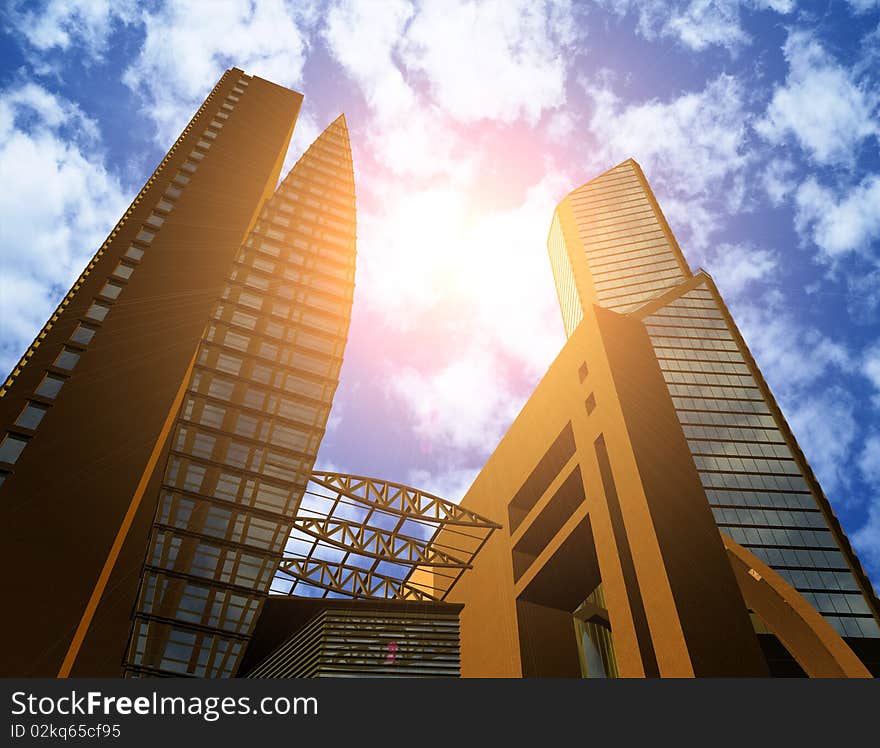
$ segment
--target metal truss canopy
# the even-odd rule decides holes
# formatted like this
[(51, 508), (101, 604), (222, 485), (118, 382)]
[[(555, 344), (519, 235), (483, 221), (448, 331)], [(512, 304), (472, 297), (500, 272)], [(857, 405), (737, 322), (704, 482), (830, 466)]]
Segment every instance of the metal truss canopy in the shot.
[(329, 489), (338, 491), (361, 502), (372, 504), (384, 511), (411, 518), (448, 525), (455, 524), (484, 528), (501, 529), (499, 525), (450, 501), (438, 497), (415, 488), (404, 485), (362, 476), (317, 471), (312, 473), (311, 480)]
[(443, 600), (491, 535), (500, 525), (452, 502), (408, 486), (361, 476), (315, 471), (292, 524), (292, 532), (272, 588), (273, 593), (310, 597), (345, 597), (369, 599)]

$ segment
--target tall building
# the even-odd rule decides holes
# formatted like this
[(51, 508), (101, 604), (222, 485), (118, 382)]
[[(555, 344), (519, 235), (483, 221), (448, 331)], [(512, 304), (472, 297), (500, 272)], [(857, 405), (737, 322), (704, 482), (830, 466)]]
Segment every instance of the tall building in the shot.
[(817, 609), (843, 637), (880, 638), (878, 602), (874, 590), (710, 275), (691, 271), (638, 164), (630, 159), (570, 193), (555, 210), (548, 245), (567, 333), (589, 303), (633, 316), (644, 323), (717, 523), (722, 530), (775, 569)]
[(354, 185), (347, 129), (341, 116), (320, 136), (276, 191), (282, 164), (303, 96), (233, 68), (225, 73), (0, 389), (0, 503), (2, 594), (17, 612), (2, 616), (0, 654), (6, 676), (88, 675), (153, 674), (224, 676), (234, 672), (280, 559), (291, 519), (310, 473), (337, 382), (353, 290), (355, 246)]
[(214, 305), (186, 381), (186, 391), (173, 428), (126, 661), (126, 673), (229, 677), (236, 671), (280, 561), (317, 454), (338, 380), (350, 317), (355, 271), (355, 199), (352, 163), (346, 121), (340, 115), (308, 149), (265, 205), (229, 270), (223, 289)]
[(630, 159), (570, 193), (554, 212), (547, 243), (568, 341), (461, 503), (492, 518), (506, 517), (507, 533), (496, 533), (450, 600), (465, 604), (461, 616), (462, 674), (475, 676), (692, 676), (773, 675), (865, 676), (880, 669), (878, 602), (871, 586), (710, 276), (692, 273), (638, 165)]

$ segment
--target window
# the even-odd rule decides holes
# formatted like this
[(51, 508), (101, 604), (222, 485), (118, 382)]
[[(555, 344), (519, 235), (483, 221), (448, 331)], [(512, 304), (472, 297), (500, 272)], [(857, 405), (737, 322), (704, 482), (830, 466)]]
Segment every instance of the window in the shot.
[(225, 112), (217, 112), (216, 117), (220, 118), (225, 120), (229, 118), (229, 114)]
[(588, 369), (587, 365), (584, 361), (579, 368), (578, 372), (579, 380), (581, 383), (585, 380), (588, 375)]
[(223, 127), (223, 123), (216, 120), (212, 120), (209, 126), (212, 127), (219, 129)]
[(28, 403), (22, 411), (15, 422), (15, 425), (25, 428), (32, 429), (36, 429), (47, 411), (47, 408), (39, 406), (33, 403)]
[(197, 433), (194, 439), (191, 454), (198, 457), (206, 458), (210, 458), (213, 452), (214, 446), (216, 442), (216, 438), (205, 434)]
[(102, 295), (115, 300), (119, 295), (123, 287), (111, 281), (107, 281), (99, 293)]
[(586, 410), (588, 415), (592, 413), (596, 406), (596, 401), (594, 393), (591, 393), (586, 400), (585, 403)]
[(197, 164), (189, 161), (186, 161), (181, 167), (182, 170), (190, 173), (194, 173), (197, 169)]
[(149, 244), (153, 239), (155, 237), (155, 233), (146, 229), (142, 229), (136, 236), (136, 240)]
[(172, 202), (168, 200), (164, 199), (160, 199), (156, 206), (156, 208), (167, 212), (172, 210), (174, 206)]
[(78, 324), (70, 338), (70, 341), (84, 345), (88, 345), (91, 341), (94, 335), (95, 331), (94, 329), (87, 327), (82, 324)]
[(113, 275), (126, 280), (132, 275), (134, 268), (135, 267), (126, 265), (120, 262), (117, 266), (113, 272)]
[(95, 301), (90, 307), (85, 316), (90, 319), (97, 321), (103, 321), (109, 311), (109, 307), (108, 307)]
[(60, 390), (64, 382), (64, 379), (53, 375), (47, 374), (39, 385), (36, 390), (36, 394), (49, 398), (54, 399)]
[(55, 366), (64, 369), (70, 370), (74, 368), (78, 362), (80, 354), (74, 350), (65, 348), (61, 352), (56, 359), (54, 363)]
[(188, 157), (197, 161), (201, 161), (206, 155), (197, 150), (192, 150)]
[(208, 141), (203, 140), (199, 140), (196, 145), (201, 148), (205, 149), (206, 150), (210, 149), (211, 145)]
[(167, 189), (165, 190), (165, 194), (175, 199), (179, 198), (183, 191), (180, 188), (173, 185), (169, 185)]
[(125, 254), (126, 257), (133, 260), (140, 261), (144, 254), (144, 250), (135, 246), (130, 246)]
[(240, 100), (238, 96), (233, 95), (235, 94), (230, 94), (228, 95), (227, 96), (227, 100), (230, 101), (237, 102)]
[(229, 103), (224, 103), (221, 108), (230, 112), (234, 109), (233, 105)]
[(203, 407), (201, 417), (199, 422), (203, 425), (215, 428), (221, 429), (226, 412), (225, 409), (214, 405), (206, 404)]
[(0, 461), (12, 464), (17, 460), (27, 443), (27, 440), (7, 433), (0, 445)]
[(217, 133), (209, 129), (208, 129), (203, 132), (203, 137), (213, 140), (217, 137)]
[(186, 185), (190, 182), (190, 178), (183, 172), (179, 172), (175, 177), (173, 181), (177, 182), (177, 183), (182, 185)]

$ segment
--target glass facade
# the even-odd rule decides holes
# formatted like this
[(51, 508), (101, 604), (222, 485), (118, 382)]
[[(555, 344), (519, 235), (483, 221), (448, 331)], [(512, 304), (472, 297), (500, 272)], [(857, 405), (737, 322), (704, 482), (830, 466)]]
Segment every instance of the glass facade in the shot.
[[(572, 192), (565, 200), (574, 220), (580, 246), (576, 249), (586, 260), (595, 303), (618, 312), (632, 311), (651, 299), (676, 286), (690, 275), (655, 203), (643, 183), (643, 179), (633, 161), (627, 161)], [(562, 314), (565, 319), (571, 318), (575, 313), (568, 309)]]
[[(567, 334), (577, 313), (570, 306), (592, 303), (643, 319), (719, 529), (783, 575), (843, 636), (880, 638), (880, 629), (854, 570), (859, 565), (818, 486), (799, 460), (799, 449), (711, 280), (705, 275), (693, 277), (637, 164), (629, 160), (572, 192), (557, 208), (548, 244)], [(579, 267), (591, 278), (593, 290), (572, 301), (567, 276), (576, 276)], [(578, 243), (567, 246), (559, 215), (573, 218)], [(563, 256), (574, 266), (565, 272), (555, 267)]]
[(553, 275), (562, 312), (566, 335), (570, 335), (583, 319), (583, 312), (580, 304), (577, 286), (567, 254), (567, 249), (559, 215), (554, 215), (548, 240), (548, 247)]
[[(341, 116), (312, 144), (265, 206), (238, 254), (202, 339), (172, 436), (156, 517), (149, 543), (126, 664), (126, 674), (225, 677), (234, 675), (276, 570), (321, 440), (338, 380), (349, 323), (355, 272), (355, 202), (352, 164), (346, 124)], [(247, 80), (239, 83), (245, 97)]]
[(880, 631), (847, 561), (814, 496), (789, 443), (779, 426), (727, 319), (720, 299), (704, 281), (643, 318), (719, 528), (777, 571), (824, 615), (842, 636), (880, 637)]

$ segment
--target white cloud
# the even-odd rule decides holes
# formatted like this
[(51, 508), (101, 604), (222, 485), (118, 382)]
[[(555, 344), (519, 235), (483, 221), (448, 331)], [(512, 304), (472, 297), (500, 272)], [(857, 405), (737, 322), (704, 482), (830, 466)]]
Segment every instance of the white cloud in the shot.
[(331, 53), (363, 90), (367, 102), (376, 115), (388, 119), (410, 113), (423, 93), (431, 104), (456, 121), (465, 123), (483, 119), (511, 122), (521, 118), (534, 124), (543, 111), (564, 104), (566, 72), (573, 41), (578, 35), (569, 0), (462, 2), (441, 2), (429, 0), (416, 4), (400, 0), (383, 5), (383, 13), (375, 13), (375, 4), (359, 0), (337, 3), (329, 12), (323, 34)]
[(324, 123), (323, 127), (317, 122), (316, 118), (309, 105), (309, 99), (304, 98), (294, 129), (290, 145), (281, 170), (280, 179), (284, 179), (296, 162), (323, 131), (324, 127), (331, 123)]
[(569, 2), (517, 0), (491, 0), (479, 3), (425, 0), (409, 25), (401, 52), (401, 59), (408, 70), (425, 76), (435, 102), (457, 120), (463, 122), (492, 119), (510, 123), (521, 117), (534, 125), (544, 110), (556, 108), (565, 102), (565, 87), (568, 57), (572, 54), (571, 43), (577, 36)]
[(736, 303), (734, 313), (741, 331), (821, 484), (837, 506), (851, 500), (845, 495), (852, 483), (851, 457), (859, 431), (857, 416), (859, 404), (848, 389), (838, 383), (858, 365), (858, 360), (843, 342), (830, 338), (818, 330), (803, 323), (790, 310), (791, 306), (778, 292), (768, 296), (761, 306), (748, 303)]
[(743, 104), (744, 94), (741, 83), (730, 75), (721, 75), (699, 92), (688, 92), (667, 102), (655, 100), (627, 105), (607, 84), (600, 87), (586, 86), (596, 105), (589, 125), (597, 145), (591, 151), (591, 171), (597, 173), (632, 156), (640, 163), (676, 233), (684, 245), (699, 249), (706, 246), (726, 211), (738, 209), (739, 185), (749, 160), (745, 146), (748, 116)]
[(407, 479), (407, 484), (438, 497), (458, 503), (463, 497), (472, 484), (480, 469), (460, 468), (442, 468), (429, 471), (421, 469), (417, 469), (410, 472)]
[(130, 88), (143, 97), (145, 114), (155, 122), (157, 142), (165, 146), (175, 139), (225, 69), (235, 66), (283, 86), (295, 87), (301, 83), (307, 50), (307, 39), (299, 27), (297, 12), (280, 0), (217, 0), (208, 6), (196, 0), (169, 0), (154, 12), (142, 11), (141, 18), (145, 28), (145, 37), (138, 56), (126, 70), (123, 79)]
[(819, 247), (826, 259), (836, 259), (849, 252), (866, 251), (880, 236), (880, 175), (869, 174), (857, 185), (840, 196), (830, 189), (821, 185), (811, 176), (797, 190), (795, 196), (796, 212), (795, 223), (799, 233)]
[(867, 519), (855, 532), (850, 533), (849, 537), (860, 559), (873, 579), (877, 579), (877, 575), (880, 571), (880, 502), (873, 501), (869, 504)]
[(867, 503), (867, 516), (865, 522), (854, 532), (850, 534), (850, 538), (863, 564), (876, 573), (880, 571), (880, 433), (875, 432), (866, 439), (858, 459), (858, 468), (867, 485), (873, 490), (873, 496)]
[(764, 117), (756, 125), (756, 130), (772, 144), (784, 143), (790, 135), (819, 164), (841, 163), (851, 166), (863, 141), (880, 133), (875, 112), (879, 98), (859, 82), (851, 72), (834, 60), (811, 34), (803, 31), (792, 31), (783, 48), (790, 68), (784, 85), (776, 87)]
[(364, 0), (348, 0), (332, 5), (321, 33), (330, 53), (361, 90), (371, 115), (364, 129), (365, 140), (377, 162), (400, 177), (430, 178), (440, 175), (468, 179), (475, 167), (472, 144), (481, 131), (466, 128), (478, 121), (494, 124), (535, 123), (546, 112), (557, 111), (565, 102), (565, 87), (573, 40), (580, 33), (574, 23), (571, 2), (560, 0), (474, 3), (396, 0), (383, 5), (383, 13), (375, 13), (375, 4)]
[(413, 414), (416, 434), (427, 441), (434, 448), (463, 452), (476, 451), (483, 454), (491, 451), (509, 426), (522, 403), (507, 387), (490, 347), (475, 346), (461, 351), (452, 362), (426, 372), (410, 369), (401, 372), (391, 383), (392, 390), (408, 404)]
[(735, 315), (738, 324), (775, 395), (784, 403), (796, 406), (799, 398), (825, 376), (849, 371), (853, 364), (853, 356), (844, 344), (801, 322), (791, 313), (791, 303), (780, 296), (768, 295), (761, 306), (750, 303), (736, 304)]
[[(875, 391), (873, 399), (875, 406), (880, 408), (880, 340), (867, 348), (863, 355), (860, 369), (862, 374), (869, 380)], [(880, 478), (880, 473), (877, 477)]]
[(815, 394), (802, 396), (793, 410), (788, 416), (789, 423), (823, 488), (838, 508), (852, 502), (847, 500), (845, 490), (850, 486), (851, 480), (849, 460), (852, 454), (858, 432), (856, 417), (856, 403), (848, 391), (840, 387), (832, 387)]
[(760, 176), (761, 183), (773, 206), (778, 207), (784, 202), (788, 195), (792, 193), (797, 186), (794, 176), (795, 166), (791, 161), (780, 158), (772, 158), (767, 164)]
[(847, 0), (847, 2), (854, 11), (858, 14), (865, 13), (877, 7), (880, 7), (880, 0)]
[(377, 14), (375, 4), (367, 2), (338, 2), (328, 12), (322, 34), (333, 57), (360, 87), (370, 108), (391, 118), (407, 112), (415, 102), (415, 95), (391, 54), (404, 33), (407, 24), (415, 11), (412, 4), (406, 0), (390, 0), (383, 4), (382, 12)]
[[(388, 395), (405, 406), (417, 435), (430, 445), (432, 453), (461, 460), (455, 468), (469, 467), (491, 451), (563, 343), (564, 336), (544, 244), (549, 218), (566, 181), (558, 177), (533, 185), (521, 203), (508, 210), (486, 215), (473, 215), (471, 197), (450, 184), (407, 194), (402, 190), (388, 193), (387, 207), (365, 215), (359, 230), (359, 301), (382, 320), (381, 353), (387, 365)], [(408, 350), (412, 344), (419, 346), (414, 354)]]
[(733, 52), (752, 41), (741, 25), (741, 14), (743, 10), (771, 10), (781, 14), (789, 14), (795, 7), (795, 0), (683, 0), (602, 0), (601, 5), (611, 9), (621, 16), (633, 12), (637, 18), (637, 31), (649, 41), (661, 37), (672, 37), (689, 49), (701, 51), (713, 46), (721, 46)]
[(735, 296), (740, 293), (753, 282), (765, 280), (777, 267), (777, 257), (773, 252), (748, 245), (724, 243), (712, 249), (706, 261), (707, 270), (712, 275), (723, 294), (728, 298)]
[(0, 265), (4, 270), (0, 285), (0, 369), (10, 370), (125, 208), (126, 200), (119, 182), (107, 170), (100, 155), (95, 153), (98, 127), (73, 104), (32, 83), (0, 92), (0, 182), (8, 187), (0, 192)]
[(9, 18), (16, 30), (35, 49), (44, 52), (57, 49), (64, 51), (75, 45), (92, 57), (99, 57), (105, 52), (108, 39), (113, 29), (114, 22), (130, 23), (133, 18), (135, 5), (134, 0), (50, 0), (37, 9), (31, 3), (13, 2), (9, 10)]

